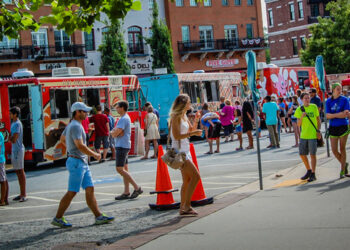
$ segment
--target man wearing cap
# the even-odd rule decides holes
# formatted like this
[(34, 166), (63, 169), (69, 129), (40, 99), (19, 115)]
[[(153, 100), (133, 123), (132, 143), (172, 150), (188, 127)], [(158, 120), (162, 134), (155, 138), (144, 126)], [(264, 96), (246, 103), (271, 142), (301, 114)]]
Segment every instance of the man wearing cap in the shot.
[(69, 125), (65, 129), (60, 140), (67, 146), (68, 158), (66, 162), (66, 167), (69, 172), (68, 190), (61, 200), (59, 206), (56, 216), (50, 224), (63, 228), (71, 227), (72, 225), (66, 221), (63, 216), (76, 194), (80, 191), (81, 186), (85, 191), (86, 195), (85, 195), (87, 204), (95, 216), (95, 224), (104, 224), (113, 221), (115, 217), (109, 217), (101, 212), (98, 207), (94, 193), (94, 188), (92, 176), (88, 164), (88, 156), (92, 156), (97, 160), (101, 160), (101, 155), (93, 151), (86, 146), (86, 135), (83, 127), (81, 123), (87, 117), (87, 112), (91, 111), (91, 107), (87, 107), (83, 102), (76, 102), (71, 106), (71, 111), (73, 114), (73, 118)]

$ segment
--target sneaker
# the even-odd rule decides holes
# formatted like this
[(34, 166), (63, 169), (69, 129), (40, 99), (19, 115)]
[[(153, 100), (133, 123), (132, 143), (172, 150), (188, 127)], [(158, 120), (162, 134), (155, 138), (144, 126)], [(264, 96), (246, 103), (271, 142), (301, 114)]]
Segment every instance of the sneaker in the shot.
[(316, 180), (316, 178), (315, 173), (311, 173), (310, 178), (309, 176), (308, 182), (311, 182)]
[(68, 223), (65, 219), (64, 217), (63, 217), (59, 219), (55, 217), (52, 221), (51, 224), (58, 227), (63, 228), (67, 228), (72, 227), (72, 224)]
[(312, 170), (307, 170), (307, 172), (304, 176), (299, 179), (304, 180), (305, 180), (309, 178), (312, 172), (310, 171)]
[(143, 191), (140, 186), (138, 190), (134, 190), (134, 191), (130, 197), (130, 199), (132, 199), (137, 198), (141, 193), (142, 195)]
[(95, 225), (99, 225), (106, 224), (112, 221), (114, 221), (115, 218), (114, 217), (110, 217), (103, 213), (101, 213), (103, 214), (98, 217), (96, 217), (95, 221)]
[(341, 170), (343, 171), (340, 171), (340, 179), (345, 178), (345, 171)]
[(115, 200), (122, 200), (129, 199), (130, 195), (131, 194), (124, 194), (124, 193), (120, 195), (115, 197)]

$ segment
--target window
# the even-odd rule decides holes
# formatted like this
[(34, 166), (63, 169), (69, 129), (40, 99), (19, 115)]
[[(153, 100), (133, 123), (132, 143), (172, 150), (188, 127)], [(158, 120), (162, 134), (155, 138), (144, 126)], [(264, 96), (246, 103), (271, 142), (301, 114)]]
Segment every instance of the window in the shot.
[(140, 27), (136, 26), (132, 26), (128, 28), (128, 43), (129, 53), (132, 54), (142, 54), (143, 52), (142, 32), (142, 30)]
[(236, 6), (240, 6), (241, 4), (241, 0), (234, 0), (234, 2)]
[(207, 101), (205, 102), (210, 102), (219, 101), (219, 85), (218, 81), (214, 81), (208, 82), (210, 81), (204, 81), (203, 83), (205, 87), (205, 96), (207, 97)]
[(48, 42), (47, 35), (47, 29), (40, 29), (36, 32), (33, 32), (31, 33), (32, 37), (32, 42), (33, 46), (44, 47), (42, 46), (47, 46)]
[(200, 47), (203, 49), (210, 49), (214, 47), (213, 38), (213, 30), (212, 26), (199, 26), (200, 43)]
[(312, 17), (316, 17), (319, 16), (319, 7), (318, 3), (314, 4), (310, 4), (311, 14)]
[(182, 7), (183, 5), (183, 0), (176, 0), (176, 6), (178, 7)]
[(305, 83), (306, 79), (308, 82), (309, 76), (309, 72), (307, 71), (299, 71), (297, 72), (298, 80), (299, 88), (301, 89), (305, 89)]
[(56, 51), (63, 52), (67, 51), (68, 48), (71, 43), (70, 38), (66, 33), (65, 31), (61, 30), (55, 30), (54, 33), (55, 43), (55, 47)]
[(253, 28), (252, 24), (247, 24), (246, 26), (247, 38), (253, 38)]
[(268, 10), (268, 17), (269, 25), (270, 27), (274, 26), (273, 13), (272, 9)]
[(323, 11), (323, 16), (328, 16), (329, 18), (330, 14), (330, 11), (328, 10), (326, 10), (326, 5), (327, 7), (328, 2), (324, 2), (323, 5), (323, 9), (324, 13)]
[(70, 108), (73, 103), (77, 101), (77, 90), (68, 90), (54, 89), (50, 89), (50, 101), (51, 119), (67, 118), (71, 117), (71, 113)]
[(238, 46), (238, 38), (237, 25), (225, 25), (224, 28), (225, 37), (226, 43), (226, 47), (229, 48), (233, 48)]
[(195, 0), (190, 0), (190, 6), (197, 6), (197, 1)]
[(94, 33), (94, 29), (92, 29), (92, 31), (90, 33), (84, 32), (84, 36), (85, 44), (86, 51), (91, 51), (95, 50)]
[(18, 46), (18, 39), (10, 39), (6, 36), (4, 36), (2, 41), (0, 41), (0, 49), (7, 48), (17, 48)]
[(224, 6), (228, 6), (228, 0), (222, 0), (222, 5)]
[(301, 44), (301, 48), (305, 50), (306, 48), (306, 37), (302, 37), (300, 38)]
[(183, 26), (181, 27), (182, 33), (182, 40), (183, 42), (187, 42), (190, 41), (190, 35), (189, 26)]
[(109, 27), (106, 27), (102, 28), (102, 41), (106, 40), (105, 39), (105, 37), (109, 30)]
[(153, 9), (154, 5), (154, 1), (156, 0), (149, 0), (149, 9)]
[(211, 0), (203, 0), (203, 2), (204, 6), (208, 7), (212, 5), (211, 2)]
[(292, 3), (289, 4), (290, 16), (290, 20), (295, 20), (295, 13), (294, 4)]
[(188, 94), (191, 100), (191, 103), (203, 103), (204, 101), (205, 100), (201, 100), (200, 85), (198, 82), (182, 82), (183, 89), (183, 93), (184, 93)]
[(248, 6), (252, 6), (253, 4), (253, 0), (247, 0), (247, 4)]
[(12, 4), (12, 0), (3, 0), (4, 4)]
[(304, 18), (303, 3), (304, 2), (300, 1), (298, 3), (298, 10), (300, 20), (302, 18)]
[(292, 38), (293, 53), (293, 55), (298, 55), (298, 48), (297, 39), (296, 38)]

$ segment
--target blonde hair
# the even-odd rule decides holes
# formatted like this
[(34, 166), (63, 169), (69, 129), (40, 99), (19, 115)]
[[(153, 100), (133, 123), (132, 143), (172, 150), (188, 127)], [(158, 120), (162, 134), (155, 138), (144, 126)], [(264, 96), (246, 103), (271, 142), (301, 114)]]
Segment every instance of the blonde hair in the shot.
[(231, 106), (231, 101), (228, 99), (226, 99), (225, 102), (226, 105)]
[(183, 116), (186, 112), (186, 106), (188, 102), (190, 99), (188, 95), (186, 94), (179, 94), (181, 95), (177, 96), (173, 103), (169, 114), (170, 118), (170, 122), (175, 118)]

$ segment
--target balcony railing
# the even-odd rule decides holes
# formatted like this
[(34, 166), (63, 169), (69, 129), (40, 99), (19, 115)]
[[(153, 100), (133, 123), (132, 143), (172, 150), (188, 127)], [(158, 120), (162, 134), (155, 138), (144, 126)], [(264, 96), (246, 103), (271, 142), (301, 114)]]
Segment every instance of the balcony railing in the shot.
[[(318, 19), (317, 18), (319, 17), (312, 16), (308, 16), (308, 23), (310, 24), (314, 23), (318, 23)], [(332, 18), (329, 16), (322, 16), (322, 18)]]
[(310, 4), (325, 3), (326, 4), (330, 2), (331, 1), (333, 0), (307, 0), (307, 3)]
[(148, 48), (146, 44), (142, 43), (128, 43), (127, 46), (127, 51), (128, 57), (132, 57), (143, 56), (148, 55)]
[(242, 50), (246, 49), (259, 48), (263, 48), (267, 47), (266, 43), (264, 38), (247, 38), (243, 39), (216, 39), (203, 41), (203, 40), (196, 41), (192, 41), (178, 42), (178, 50), (180, 54), (193, 53), (223, 51)]
[(43, 60), (61, 58), (82, 58), (86, 56), (85, 49), (85, 45), (67, 45), (65, 46), (31, 46), (9, 47), (0, 47), (0, 60), (21, 60), (26, 59)]

